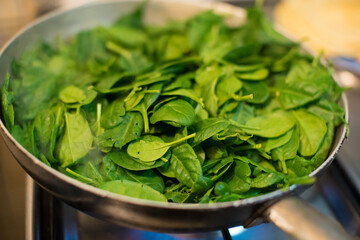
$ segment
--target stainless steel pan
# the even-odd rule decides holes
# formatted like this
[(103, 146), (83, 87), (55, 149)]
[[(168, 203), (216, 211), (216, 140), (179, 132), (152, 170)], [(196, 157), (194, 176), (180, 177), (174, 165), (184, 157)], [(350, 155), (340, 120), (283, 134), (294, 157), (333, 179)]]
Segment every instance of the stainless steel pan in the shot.
[[(328, 220), (315, 210), (309, 210), (308, 206), (297, 198), (289, 195), (295, 195), (303, 191), (307, 186), (293, 186), (286, 192), (280, 190), (261, 196), (237, 201), (212, 204), (192, 204), (160, 203), (118, 195), (98, 189), (75, 180), (49, 167), (33, 156), (12, 137), (1, 120), (0, 123), (0, 131), (7, 145), (19, 163), (36, 182), (55, 196), (78, 209), (96, 217), (125, 226), (163, 232), (191, 232), (221, 229), (239, 225), (248, 225), (258, 221), (272, 221), (286, 231), (300, 239), (343, 239), (350, 238), (338, 223)], [(41, 39), (52, 41), (56, 36), (66, 38), (81, 30), (90, 28), (99, 25), (108, 25), (122, 14), (130, 11), (136, 7), (139, 1), (104, 1), (68, 10), (62, 10), (51, 14), (39, 19), (12, 38), (0, 52), (0, 83), (4, 80), (5, 74), (10, 71), (11, 61), (20, 57), (23, 52)], [(153, 23), (160, 23), (167, 19), (185, 19), (200, 11), (211, 8), (218, 12), (229, 13), (233, 16), (231, 20), (232, 24), (243, 21), (245, 14), (244, 10), (226, 4), (208, 1), (193, 1), (165, 0), (163, 1), (150, 1), (146, 15), (146, 21)], [(331, 164), (345, 137), (346, 129), (343, 125), (337, 128), (332, 149), (326, 161), (310, 175), (317, 177)], [(348, 108), (345, 95), (343, 95), (340, 102), (348, 115)]]

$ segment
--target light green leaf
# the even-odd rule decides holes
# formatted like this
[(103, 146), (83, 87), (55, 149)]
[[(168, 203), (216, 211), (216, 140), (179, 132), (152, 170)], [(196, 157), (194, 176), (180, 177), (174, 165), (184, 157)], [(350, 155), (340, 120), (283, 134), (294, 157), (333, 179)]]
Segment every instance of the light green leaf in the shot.
[(253, 129), (244, 129), (245, 133), (253, 134), (259, 136), (268, 138), (272, 138), (277, 137), (283, 134), (293, 127), (295, 123), (293, 119), (286, 112), (282, 111), (277, 111), (272, 113), (251, 118), (246, 122), (246, 126)]
[(114, 181), (106, 182), (100, 185), (99, 188), (108, 191), (122, 195), (128, 196), (130, 197), (139, 198), (147, 200), (158, 201), (163, 202), (167, 202), (167, 198), (164, 195), (150, 187), (146, 185), (139, 183), (131, 181), (125, 180), (116, 180)]

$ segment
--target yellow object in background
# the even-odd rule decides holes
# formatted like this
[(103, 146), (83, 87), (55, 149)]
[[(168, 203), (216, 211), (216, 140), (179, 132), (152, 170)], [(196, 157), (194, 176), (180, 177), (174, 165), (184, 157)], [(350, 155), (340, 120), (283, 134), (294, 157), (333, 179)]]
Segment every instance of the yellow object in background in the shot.
[(281, 30), (298, 40), (304, 40), (304, 44), (316, 52), (324, 50), (326, 57), (340, 56), (356, 58), (360, 61), (360, 0), (284, 0), (276, 6), (274, 14), (275, 21)]

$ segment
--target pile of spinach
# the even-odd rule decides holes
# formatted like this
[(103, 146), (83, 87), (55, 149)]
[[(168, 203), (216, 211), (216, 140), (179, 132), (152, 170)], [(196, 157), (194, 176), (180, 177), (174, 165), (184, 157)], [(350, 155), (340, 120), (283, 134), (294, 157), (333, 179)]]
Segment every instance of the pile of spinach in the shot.
[(130, 14), (121, 17), (109, 27), (100, 26), (93, 29), (80, 32), (69, 40), (56, 39), (54, 45), (42, 41), (12, 64), (12, 75), (8, 75), (1, 89), (3, 118), (11, 134), (30, 152), (48, 165), (76, 179), (109, 191), (134, 197), (158, 201), (211, 203), (243, 199), (286, 188), (293, 184), (307, 184), (314, 180), (307, 176), (324, 161), (331, 146), (335, 127), (344, 122), (344, 110), (336, 103), (343, 90), (335, 83), (329, 70), (309, 55), (301, 51), (299, 44), (289, 40), (277, 32), (258, 7), (248, 9), (246, 22), (242, 26), (234, 28), (226, 25), (223, 17), (208, 11), (199, 14), (184, 22), (172, 21), (163, 26), (149, 26), (143, 24), (142, 17), (145, 5), (143, 4)]

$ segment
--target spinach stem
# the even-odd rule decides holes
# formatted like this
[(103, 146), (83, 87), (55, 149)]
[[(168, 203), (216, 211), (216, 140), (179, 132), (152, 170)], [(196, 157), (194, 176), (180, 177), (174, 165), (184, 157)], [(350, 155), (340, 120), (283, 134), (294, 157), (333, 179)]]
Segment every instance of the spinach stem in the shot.
[(102, 176), (99, 172), (91, 162), (88, 162), (89, 165), (95, 175), (99, 180), (101, 182), (105, 181), (104, 180)]
[(145, 90), (142, 92), (147, 93), (160, 93), (160, 90)]
[(285, 159), (281, 159), (281, 163), (282, 169), (284, 174), (287, 174), (287, 168), (286, 164)]
[(102, 94), (114, 93), (125, 92), (132, 88), (129, 86), (120, 87), (114, 88), (103, 90), (98, 88), (94, 86), (92, 89)]
[(101, 105), (99, 102), (97, 105), (97, 135), (98, 137), (101, 133)]
[(256, 127), (249, 127), (245, 125), (241, 124), (240, 125), (237, 121), (236, 123), (235, 121), (230, 119), (229, 121), (231, 126), (232, 125), (240, 128), (255, 130), (260, 130), (260, 128)]
[(113, 42), (112, 41), (108, 41), (107, 43), (106, 41), (106, 48), (114, 52), (120, 54), (118, 55), (123, 55), (123, 49), (119, 46)]
[(240, 146), (232, 149), (233, 152), (246, 150), (257, 149), (261, 148), (262, 145), (260, 144), (254, 144), (256, 145), (252, 145)]
[(196, 133), (194, 133), (192, 134), (182, 138), (169, 143), (163, 145), (159, 147), (153, 149), (159, 149), (172, 146), (176, 144), (187, 140), (195, 137)]
[(141, 90), (143, 88), (136, 86), (134, 86), (134, 88), (132, 90), (124, 100), (124, 102), (126, 102), (130, 100), (132, 96), (133, 97), (134, 96), (136, 92)]
[(235, 94), (231, 97), (236, 101), (240, 101), (249, 100), (253, 99), (253, 94), (251, 94), (243, 96), (235, 95)]
[(94, 180), (79, 174), (75, 172), (68, 168), (66, 168), (66, 172), (70, 173), (71, 174), (76, 177), (91, 183), (95, 185), (96, 185), (96, 182)]
[(141, 108), (141, 113), (143, 117), (144, 125), (144, 133), (149, 133), (149, 121), (146, 108), (144, 104), (142, 102), (141, 106), (142, 110)]

